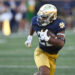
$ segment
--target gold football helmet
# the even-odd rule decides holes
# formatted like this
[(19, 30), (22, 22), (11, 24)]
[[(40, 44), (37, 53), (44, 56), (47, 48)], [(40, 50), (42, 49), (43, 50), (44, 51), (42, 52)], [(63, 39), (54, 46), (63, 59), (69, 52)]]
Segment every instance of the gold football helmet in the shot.
[(56, 20), (57, 16), (57, 9), (54, 5), (50, 4), (44, 4), (39, 10), (37, 14), (38, 17), (37, 20), (38, 21), (40, 26), (45, 26), (52, 22), (54, 21), (52, 20)]

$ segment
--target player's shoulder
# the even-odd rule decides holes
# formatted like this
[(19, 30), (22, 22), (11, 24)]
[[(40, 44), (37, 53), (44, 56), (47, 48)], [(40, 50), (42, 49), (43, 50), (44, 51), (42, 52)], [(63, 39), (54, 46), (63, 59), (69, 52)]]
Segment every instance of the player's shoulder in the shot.
[(34, 16), (32, 19), (32, 25), (36, 25), (37, 23), (37, 16)]
[(65, 21), (59, 18), (57, 18), (56, 21), (59, 28), (65, 28)]
[(37, 16), (35, 16), (32, 18), (32, 22), (38, 21), (37, 20)]
[(59, 18), (58, 18), (55, 20), (59, 23), (63, 22), (65, 25), (65, 21), (63, 19)]
[(57, 26), (56, 24), (57, 32), (64, 31), (65, 31), (66, 27), (65, 25), (65, 21), (59, 18), (56, 19), (56, 22)]

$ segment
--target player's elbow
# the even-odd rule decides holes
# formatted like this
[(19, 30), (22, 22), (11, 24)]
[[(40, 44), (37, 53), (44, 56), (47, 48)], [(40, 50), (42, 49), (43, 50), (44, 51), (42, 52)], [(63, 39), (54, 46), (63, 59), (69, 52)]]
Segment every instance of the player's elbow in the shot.
[(64, 45), (64, 41), (63, 41), (59, 43), (59, 47), (63, 47)]

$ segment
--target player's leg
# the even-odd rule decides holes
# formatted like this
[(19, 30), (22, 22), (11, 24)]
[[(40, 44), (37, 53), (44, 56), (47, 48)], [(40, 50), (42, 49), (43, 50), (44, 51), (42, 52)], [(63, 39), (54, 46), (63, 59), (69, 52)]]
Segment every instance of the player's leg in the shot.
[(54, 75), (56, 63), (55, 61), (51, 59), (50, 62), (50, 75)]
[(33, 75), (50, 75), (50, 66), (48, 58), (40, 48), (36, 48), (35, 52), (34, 53), (34, 58), (37, 68), (38, 66), (39, 72), (38, 72)]
[(50, 68), (49, 68), (46, 66), (42, 66), (42, 68), (41, 66), (39, 70), (40, 74), (41, 75), (50, 75)]
[(49, 59), (50, 69), (50, 75), (54, 75), (56, 64), (56, 60), (58, 56), (58, 54), (50, 54), (46, 53), (46, 55), (47, 55)]
[(34, 75), (50, 75), (50, 69), (46, 66), (42, 66), (39, 68), (39, 72), (34, 73)]

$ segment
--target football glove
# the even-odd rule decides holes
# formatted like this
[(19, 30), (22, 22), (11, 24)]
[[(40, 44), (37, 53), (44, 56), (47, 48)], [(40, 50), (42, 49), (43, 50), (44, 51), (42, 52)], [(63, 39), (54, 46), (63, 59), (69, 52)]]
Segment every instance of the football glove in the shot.
[(39, 40), (50, 41), (48, 40), (52, 37), (47, 35), (48, 30), (46, 29), (43, 33), (43, 31), (40, 32), (40, 36)]
[(26, 47), (30, 48), (31, 46), (32, 36), (30, 34), (25, 42)]

